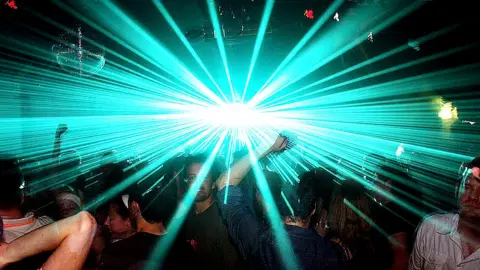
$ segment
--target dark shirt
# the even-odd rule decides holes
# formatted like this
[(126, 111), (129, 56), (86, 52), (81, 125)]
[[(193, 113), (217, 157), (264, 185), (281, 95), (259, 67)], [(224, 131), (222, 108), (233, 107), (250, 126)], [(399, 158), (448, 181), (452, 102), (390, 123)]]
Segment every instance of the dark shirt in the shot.
[[(229, 186), (228, 191), (228, 199), (227, 204), (224, 204), (222, 199), (218, 202), (222, 213), (226, 220), (228, 225), (227, 227), (230, 234), (244, 258), (249, 262), (249, 266), (254, 269), (285, 269), (279, 249), (281, 245), (276, 239), (272, 229), (262, 226), (248, 207), (240, 188), (235, 186)], [(284, 227), (287, 236), (291, 243), (292, 250), (301, 269), (346, 269), (345, 255), (342, 248), (330, 241), (322, 237), (312, 230), (294, 226), (287, 226)], [(224, 198), (226, 191), (226, 187), (217, 193), (219, 198)]]
[[(155, 246), (162, 236), (159, 236), (143, 232), (139, 232), (130, 237), (109, 245), (103, 250), (100, 262), (100, 269), (116, 270), (125, 269), (131, 270), (134, 269), (143, 269), (145, 265), (146, 265)], [(176, 241), (172, 246), (161, 268), (166, 270), (189, 269), (195, 266), (193, 250), (189, 244), (185, 241)]]
[(395, 203), (391, 202), (383, 206), (376, 203), (373, 209), (374, 219), (375, 223), (389, 236), (393, 235), (397, 233), (406, 233), (408, 238), (409, 251), (413, 245), (415, 229), (419, 222), (420, 222), (420, 218), (415, 216), (412, 212), (406, 210), (402, 207)]
[(217, 203), (215, 202), (207, 209), (204, 212), (197, 214), (193, 211), (189, 215), (186, 222), (186, 236), (187, 238), (194, 248), (199, 265), (201, 269), (245, 269), (244, 263), (232, 243), (225, 224), (219, 211)]

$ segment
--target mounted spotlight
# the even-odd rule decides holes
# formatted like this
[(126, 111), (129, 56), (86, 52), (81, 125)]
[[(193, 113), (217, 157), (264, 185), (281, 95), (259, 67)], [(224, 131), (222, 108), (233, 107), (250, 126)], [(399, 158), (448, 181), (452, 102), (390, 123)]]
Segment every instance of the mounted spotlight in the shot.
[(309, 10), (305, 10), (304, 15), (307, 18), (313, 20), (314, 18), (314, 11), (311, 9), (307, 9)]
[(410, 47), (416, 51), (420, 51), (420, 49), (419, 42), (415, 40), (409, 39), (408, 44)]
[(458, 118), (458, 113), (457, 108), (452, 105), (452, 102), (447, 102), (442, 105), (439, 113), (438, 114), (439, 117), (443, 120), (457, 120)]
[(370, 32), (367, 37), (367, 40), (373, 43), (374, 41), (373, 36), (373, 32)]
[(6, 1), (5, 5), (15, 10), (18, 9), (18, 6), (17, 6), (15, 1), (13, 0), (8, 0), (10, 1)]
[(338, 12), (334, 15), (333, 19), (337, 21), (337, 23), (340, 19), (339, 18), (339, 13)]

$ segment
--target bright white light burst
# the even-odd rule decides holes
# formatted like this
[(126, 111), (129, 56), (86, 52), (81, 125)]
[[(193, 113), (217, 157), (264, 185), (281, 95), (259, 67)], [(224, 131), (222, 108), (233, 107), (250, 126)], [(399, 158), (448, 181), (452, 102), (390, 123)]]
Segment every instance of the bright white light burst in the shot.
[(251, 107), (245, 104), (237, 103), (235, 104), (225, 104), (197, 109), (193, 112), (192, 117), (205, 122), (211, 125), (218, 126), (222, 126), (232, 128), (240, 128), (257, 127), (271, 125), (276, 121), (275, 117), (266, 113), (262, 113)]

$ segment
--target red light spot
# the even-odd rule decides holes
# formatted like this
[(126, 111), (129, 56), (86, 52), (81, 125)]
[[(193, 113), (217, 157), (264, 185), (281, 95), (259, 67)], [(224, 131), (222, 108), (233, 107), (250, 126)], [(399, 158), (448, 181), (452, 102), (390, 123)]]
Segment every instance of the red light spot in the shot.
[(6, 4), (8, 6), (11, 8), (16, 10), (18, 8), (14, 0), (10, 0), (12, 1), (7, 1)]
[(304, 15), (306, 17), (309, 19), (314, 19), (314, 15), (313, 10), (305, 10)]

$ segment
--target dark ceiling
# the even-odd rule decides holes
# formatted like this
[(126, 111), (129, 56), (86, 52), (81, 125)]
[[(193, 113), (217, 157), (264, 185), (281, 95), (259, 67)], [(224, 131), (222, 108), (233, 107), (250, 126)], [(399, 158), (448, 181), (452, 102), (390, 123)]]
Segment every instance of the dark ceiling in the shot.
[[(423, 44), (420, 52), (409, 50), (391, 61), (404, 62), (408, 59), (413, 59), (462, 45), (478, 41), (478, 22), (474, 5), (475, 1), (467, 0), (454, 1), (446, 0), (425, 1), (422, 7), (389, 27), (380, 33), (375, 33), (375, 42), (362, 44), (352, 49), (331, 63), (336, 70), (347, 67), (353, 63), (357, 63), (399, 45), (447, 26), (459, 24), (459, 28), (450, 34), (437, 39), (433, 42)], [(87, 1), (101, 5), (103, 0), (73, 0), (69, 1), (53, 0), (14, 0), (19, 9), (13, 10), (6, 5), (0, 6), (0, 27), (3, 43), (13, 38), (45, 48), (51, 47), (54, 42), (54, 38), (64, 31), (60, 27), (74, 28), (78, 25), (89, 27), (58, 6), (55, 2), (71, 3), (79, 13), (88, 17), (94, 5), (81, 5)], [(313, 9), (318, 16), (334, 1), (328, 0), (277, 0), (270, 22), (272, 34), (267, 36), (259, 61), (263, 66), (255, 71), (257, 76), (267, 76), (273, 72), (273, 68), (281, 61), (313, 23), (303, 16), (304, 9)], [(166, 22), (150, 0), (116, 0), (115, 3), (133, 19), (161, 42), (176, 55), (183, 56), (188, 54)], [(163, 0), (164, 4), (184, 33), (194, 30), (202, 30), (209, 20), (202, 0)], [(229, 58), (229, 64), (232, 69), (247, 70), (255, 38), (240, 41), (234, 40), (226, 45)], [(475, 49), (434, 63), (423, 65), (417, 69), (407, 70), (412, 74), (400, 74), (402, 76), (425, 72), (429, 70), (480, 62)], [(221, 60), (215, 42), (201, 42), (191, 42), (211, 71), (213, 76), (225, 77), (221, 65)], [(342, 16), (356, 7), (364, 4), (385, 5), (384, 13), (393, 14), (402, 7), (414, 1), (411, 0), (373, 0), (371, 1), (346, 1), (339, 10)], [(218, 0), (217, 4), (227, 7), (245, 6), (253, 17), (262, 13), (265, 0)], [(117, 42), (90, 28), (89, 34), (107, 47), (131, 59), (135, 59), (135, 55), (121, 47)], [(203, 74), (191, 57), (179, 57), (196, 74)], [(0, 46), (3, 58), (14, 53), (9, 51), (9, 45), (5, 43)], [(304, 80), (306, 82), (314, 80), (323, 74), (315, 72)], [(106, 59), (114, 59), (113, 55), (108, 55)], [(52, 21), (61, 24), (56, 26), (52, 25)], [(104, 22), (109, 23), (107, 15)], [(373, 68), (384, 68), (380, 66)]]

